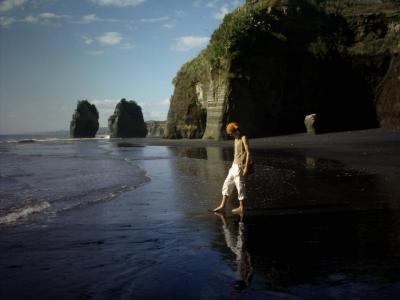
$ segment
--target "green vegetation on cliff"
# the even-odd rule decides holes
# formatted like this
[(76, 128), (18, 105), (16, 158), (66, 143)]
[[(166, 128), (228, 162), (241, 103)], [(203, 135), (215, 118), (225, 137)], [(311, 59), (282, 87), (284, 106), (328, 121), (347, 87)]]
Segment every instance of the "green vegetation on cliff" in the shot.
[(198, 57), (183, 65), (177, 74), (173, 81), (175, 86), (175, 90), (171, 100), (171, 106), (175, 107), (175, 109), (169, 111), (168, 117), (169, 123), (167, 122), (166, 137), (171, 138), (194, 138), (203, 135), (206, 123), (206, 111), (205, 104), (199, 101), (196, 88), (196, 84), (207, 81), (207, 77), (209, 66), (203, 52)]
[[(385, 113), (392, 112), (391, 120), (400, 120), (400, 115), (395, 109), (398, 96), (393, 99), (382, 99), (385, 89), (381, 85), (389, 80), (383, 80), (400, 53), (400, 1), (394, 0), (247, 0), (245, 4), (226, 16), (218, 29), (213, 33), (209, 45), (194, 59), (183, 66), (174, 80), (175, 89), (168, 116), (167, 137), (202, 137), (206, 127), (213, 126), (211, 137), (218, 137), (227, 121), (241, 121), (253, 136), (260, 136), (298, 132), (304, 130), (303, 119), (306, 114), (317, 113), (319, 131), (329, 131), (358, 129), (379, 126), (396, 127), (395, 121), (385, 122), (380, 105), (385, 105)], [(396, 86), (390, 80), (392, 87), (390, 95), (398, 95)]]

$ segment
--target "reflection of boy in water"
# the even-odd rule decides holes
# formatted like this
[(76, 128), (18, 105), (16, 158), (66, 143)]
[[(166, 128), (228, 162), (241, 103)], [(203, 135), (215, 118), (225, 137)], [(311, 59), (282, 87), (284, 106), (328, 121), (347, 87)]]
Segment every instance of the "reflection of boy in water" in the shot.
[(216, 212), (222, 210), (225, 206), (235, 186), (236, 186), (238, 193), (238, 197), (240, 205), (235, 209), (231, 210), (235, 213), (242, 213), (244, 210), (243, 202), (246, 197), (245, 189), (244, 176), (248, 175), (250, 158), (250, 151), (247, 137), (242, 133), (239, 127), (238, 123), (232, 123), (234, 122), (228, 124), (226, 130), (227, 134), (235, 138), (234, 147), (234, 160), (223, 185), (222, 192), (223, 197), (219, 206), (213, 210)]
[(220, 216), (223, 226), (222, 226), (225, 239), (227, 245), (234, 254), (236, 255), (238, 280), (234, 283), (233, 288), (236, 291), (241, 291), (247, 288), (250, 284), (253, 272), (251, 257), (249, 253), (246, 249), (246, 238), (245, 225), (243, 222), (243, 214), (240, 215), (240, 221), (238, 225), (237, 237), (233, 232), (232, 228), (227, 223), (225, 218), (223, 214), (217, 212), (216, 215)]

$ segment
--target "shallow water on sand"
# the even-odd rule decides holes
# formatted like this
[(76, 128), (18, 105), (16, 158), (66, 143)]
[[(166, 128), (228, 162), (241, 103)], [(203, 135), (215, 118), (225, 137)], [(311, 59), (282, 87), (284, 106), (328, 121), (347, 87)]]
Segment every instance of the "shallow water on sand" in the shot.
[(400, 293), (400, 214), (398, 206), (399, 187), (383, 174), (370, 174), (350, 169), (338, 162), (284, 152), (260, 150), (254, 151), (257, 172), (248, 178), (246, 185), (248, 192), (247, 211), (242, 219), (228, 212), (238, 203), (234, 197), (223, 215), (207, 212), (220, 201), (220, 189), (231, 163), (232, 149), (213, 147), (200, 148), (142, 147), (133, 144), (116, 142), (102, 143), (97, 151), (107, 154), (108, 159), (121, 160), (145, 170), (150, 181), (133, 190), (123, 192), (112, 200), (59, 213), (57, 217), (35, 222), (44, 226), (9, 225), (0, 228), (0, 299), (74, 298), (117, 299), (227, 299), (232, 298), (255, 299), (343, 299), (394, 299)]

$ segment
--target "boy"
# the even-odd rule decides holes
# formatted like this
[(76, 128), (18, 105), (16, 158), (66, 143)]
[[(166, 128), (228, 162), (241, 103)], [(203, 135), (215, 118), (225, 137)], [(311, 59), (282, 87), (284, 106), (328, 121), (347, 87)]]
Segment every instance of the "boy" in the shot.
[(244, 209), (243, 203), (246, 197), (245, 191), (245, 187), (244, 176), (248, 175), (250, 158), (250, 151), (247, 137), (242, 133), (239, 127), (239, 123), (232, 122), (227, 125), (226, 130), (227, 134), (235, 138), (234, 147), (234, 160), (232, 166), (229, 171), (222, 188), (222, 199), (221, 204), (212, 211), (216, 212), (221, 211), (225, 206), (230, 196), (233, 191), (234, 186), (236, 186), (238, 192), (239, 206), (231, 211), (234, 213), (243, 213)]

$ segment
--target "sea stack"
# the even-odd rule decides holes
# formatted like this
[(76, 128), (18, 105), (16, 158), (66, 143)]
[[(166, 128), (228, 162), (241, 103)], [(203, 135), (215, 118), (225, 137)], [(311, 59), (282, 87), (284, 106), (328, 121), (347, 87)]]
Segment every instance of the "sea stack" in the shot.
[(95, 105), (91, 104), (86, 100), (78, 100), (77, 108), (74, 113), (70, 125), (70, 137), (75, 138), (91, 138), (95, 137), (99, 127), (99, 114)]
[(134, 101), (127, 101), (126, 99), (122, 99), (117, 105), (113, 114), (108, 120), (108, 124), (110, 131), (110, 136), (113, 138), (119, 138), (142, 137), (146, 137), (147, 133), (146, 125), (144, 121), (141, 107)]

